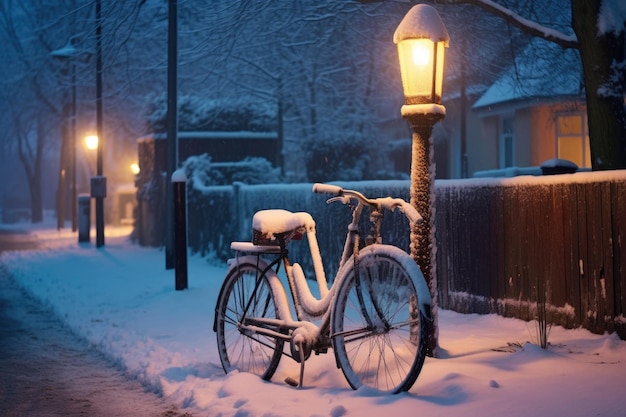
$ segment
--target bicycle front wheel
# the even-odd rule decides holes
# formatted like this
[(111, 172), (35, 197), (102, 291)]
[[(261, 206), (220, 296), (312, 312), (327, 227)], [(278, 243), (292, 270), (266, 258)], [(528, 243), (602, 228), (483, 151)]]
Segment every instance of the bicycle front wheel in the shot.
[(277, 368), (283, 351), (284, 341), (279, 338), (257, 333), (252, 326), (245, 324), (253, 320), (258, 323), (269, 322), (280, 319), (279, 309), (276, 303), (276, 296), (273, 290), (271, 281), (276, 275), (262, 274), (256, 263), (243, 261), (239, 263), (237, 267), (231, 269), (225, 279), (217, 302), (215, 328), (217, 335), (217, 343), (220, 360), (226, 373), (235, 370), (252, 373), (258, 375), (265, 380), (270, 380)]
[[(385, 393), (397, 393), (409, 390), (418, 377), (425, 359), (428, 327), (426, 319), (419, 308), (418, 294), (413, 280), (424, 279), (422, 273), (407, 254), (395, 247), (374, 245), (360, 251), (357, 274), (353, 266), (347, 269), (340, 283), (332, 314), (331, 327), (331, 336), (337, 361), (351, 387), (355, 389), (366, 386)], [(407, 265), (416, 267), (407, 269)]]

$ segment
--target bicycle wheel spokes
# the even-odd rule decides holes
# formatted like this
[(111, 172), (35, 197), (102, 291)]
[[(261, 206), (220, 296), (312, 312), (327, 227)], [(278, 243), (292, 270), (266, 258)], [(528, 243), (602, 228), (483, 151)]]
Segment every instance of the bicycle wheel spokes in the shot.
[(235, 369), (256, 374), (267, 380), (273, 375), (278, 365), (282, 353), (283, 341), (256, 332), (246, 325), (247, 317), (251, 320), (266, 319), (278, 319), (278, 310), (275, 304), (274, 294), (267, 276), (259, 276), (260, 272), (254, 265), (243, 263), (237, 270), (233, 270), (224, 282), (224, 289), (221, 293), (217, 308), (217, 334), (218, 348), (223, 368), (227, 372)]
[(395, 393), (407, 390), (412, 386), (420, 371), (424, 360), (425, 346), (421, 332), (425, 332), (425, 322), (421, 319), (417, 302), (417, 295), (411, 277), (401, 265), (392, 257), (369, 253), (360, 261), (358, 278), (352, 270), (346, 276), (339, 291), (333, 316), (333, 340), (338, 360), (349, 383), (355, 389), (363, 385), (382, 391)]

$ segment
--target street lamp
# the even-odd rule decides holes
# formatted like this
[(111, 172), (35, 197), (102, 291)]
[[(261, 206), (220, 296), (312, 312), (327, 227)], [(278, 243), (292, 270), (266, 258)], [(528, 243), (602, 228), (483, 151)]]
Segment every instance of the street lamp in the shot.
[(96, 23), (95, 27), (96, 41), (96, 122), (97, 134), (99, 139), (96, 151), (96, 155), (97, 175), (91, 178), (91, 197), (95, 199), (96, 231), (96, 247), (101, 247), (105, 245), (104, 226), (104, 198), (106, 197), (107, 183), (106, 178), (103, 174), (103, 143), (105, 140), (103, 132), (103, 96), (102, 92), (103, 88), (102, 72), (103, 68), (102, 61), (102, 25), (101, 0), (96, 0), (95, 5), (95, 11)]
[[(71, 63), (71, 84), (72, 88), (71, 109), (71, 120), (70, 151), (70, 172), (69, 176), (71, 187), (72, 229), (74, 233), (77, 229), (77, 196), (76, 173), (76, 58), (81, 56), (85, 57), (91, 55), (91, 51), (76, 48), (77, 37), (73, 36), (65, 46), (49, 53), (53, 58), (66, 61)], [(57, 202), (57, 209), (61, 212), (58, 216), (64, 216), (64, 205)], [(58, 217), (57, 227), (60, 229), (63, 223), (63, 217)], [(61, 201), (64, 197), (64, 192), (60, 195)], [(64, 170), (64, 165), (60, 170)]]
[[(71, 198), (70, 196), (72, 211), (71, 210), (72, 223), (72, 231), (77, 231), (77, 208), (76, 179), (76, 66), (73, 58), (80, 53), (74, 46), (75, 37), (72, 37), (66, 46), (51, 52), (50, 55), (54, 58), (70, 62), (71, 64), (71, 97), (71, 121), (70, 148), (70, 170)], [(64, 199), (65, 201), (65, 184), (59, 184), (59, 189), (62, 190), (57, 197), (57, 225), (59, 229), (64, 222), (65, 210)], [(62, 162), (61, 171), (65, 168)], [(62, 155), (63, 162), (65, 155)]]
[(393, 40), (398, 46), (399, 61), (405, 102), (401, 109), (402, 116), (409, 121), (413, 131), (412, 144), (411, 183), (410, 198), (411, 204), (422, 216), (424, 220), (421, 224), (414, 227), (411, 232), (411, 255), (422, 271), (428, 283), (433, 301), (432, 311), (433, 325), (428, 345), (430, 355), (436, 355), (437, 341), (436, 337), (438, 289), (436, 275), (436, 251), (434, 215), (434, 187), (435, 179), (434, 148), (432, 142), (432, 132), (434, 124), (445, 117), (445, 107), (441, 105), (443, 74), (444, 53), (449, 41), (449, 35), (438, 13), (432, 6), (420, 4), (413, 7), (402, 20), (395, 32)]

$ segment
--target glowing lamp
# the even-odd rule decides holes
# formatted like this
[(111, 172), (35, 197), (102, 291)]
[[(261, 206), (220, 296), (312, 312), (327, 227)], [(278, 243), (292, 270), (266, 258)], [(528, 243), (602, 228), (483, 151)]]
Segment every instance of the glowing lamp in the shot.
[(441, 105), (445, 48), (449, 45), (449, 35), (437, 11), (429, 5), (420, 4), (413, 7), (403, 19), (394, 34), (393, 41), (397, 44), (402, 82), (406, 105), (432, 104)]
[(85, 137), (85, 144), (88, 150), (93, 150), (97, 149), (98, 145), (98, 136), (96, 135), (90, 135)]

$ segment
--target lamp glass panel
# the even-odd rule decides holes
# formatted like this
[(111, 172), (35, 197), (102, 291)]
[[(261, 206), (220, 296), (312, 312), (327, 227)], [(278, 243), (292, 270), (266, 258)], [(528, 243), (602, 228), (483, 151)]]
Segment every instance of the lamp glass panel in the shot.
[(433, 43), (430, 39), (406, 39), (398, 42), (398, 49), (404, 93), (407, 98), (423, 97), (419, 102), (430, 102), (433, 89), (433, 77), (434, 53), (435, 49)]
[(435, 91), (435, 98), (434, 103), (440, 104), (441, 100), (443, 87), (444, 67), (444, 61), (445, 49), (446, 47), (443, 42), (438, 42), (436, 45), (437, 50), (436, 65), (436, 72)]

